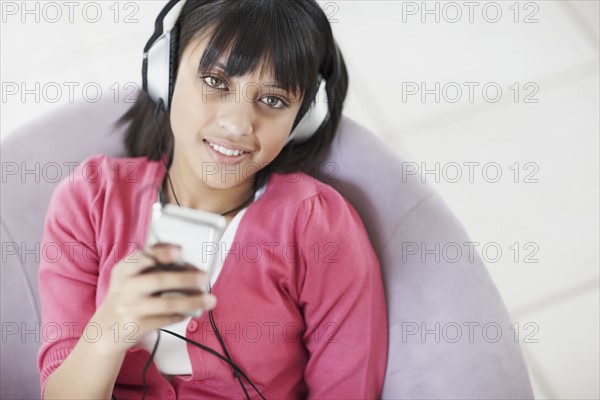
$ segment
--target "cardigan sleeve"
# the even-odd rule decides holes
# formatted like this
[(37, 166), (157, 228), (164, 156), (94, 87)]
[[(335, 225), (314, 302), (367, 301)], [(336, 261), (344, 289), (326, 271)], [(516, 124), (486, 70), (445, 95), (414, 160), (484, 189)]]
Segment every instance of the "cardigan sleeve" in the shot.
[(42, 317), (42, 343), (38, 353), (37, 363), (40, 376), (42, 394), (47, 379), (64, 361), (82, 336), (93, 341), (98, 333), (91, 329), (87, 333), (86, 326), (95, 311), (95, 299), (98, 276), (98, 255), (95, 232), (97, 202), (101, 192), (99, 179), (88, 174), (86, 170), (93, 170), (88, 164), (101, 162), (96, 155), (85, 160), (75, 169), (73, 174), (59, 183), (52, 194), (44, 222), (38, 280)]
[(380, 397), (382, 389), (387, 359), (387, 314), (380, 265), (361, 220), (351, 205), (333, 188), (323, 186), (320, 193), (305, 200), (298, 210), (295, 238), (299, 240), (302, 264), (297, 283), (300, 303), (306, 326), (303, 339), (309, 354), (305, 375), (309, 398), (356, 398), (363, 399)]

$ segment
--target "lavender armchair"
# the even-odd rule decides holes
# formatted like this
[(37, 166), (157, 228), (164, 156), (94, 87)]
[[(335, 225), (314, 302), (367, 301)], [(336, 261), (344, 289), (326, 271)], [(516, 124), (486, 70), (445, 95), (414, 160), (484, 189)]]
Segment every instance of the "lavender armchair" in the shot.
[[(438, 261), (431, 255), (422, 260), (423, 248), (432, 249), (436, 244), (469, 242), (467, 234), (436, 192), (416, 175), (401, 179), (403, 159), (372, 133), (348, 118), (343, 118), (332, 150), (321, 163), (318, 177), (334, 187), (350, 201), (361, 215), (382, 265), (390, 322), (389, 355), (383, 398), (396, 399), (528, 399), (533, 397), (527, 369), (518, 346), (508, 333), (509, 315), (483, 263), (477, 255), (471, 260), (464, 256), (457, 262), (442, 256)], [(125, 110), (129, 104), (105, 102), (72, 105), (21, 128), (2, 142), (1, 239), (2, 243), (1, 278), (1, 312), (2, 332), (0, 378), (2, 399), (32, 399), (40, 397), (36, 357), (44, 330), (40, 323), (37, 271), (44, 218), (52, 191), (60, 179), (66, 179), (71, 168), (92, 154), (103, 153), (113, 156), (126, 156), (121, 139), (124, 130), (114, 129), (112, 124)], [(495, 324), (503, 329), (499, 338), (494, 329), (482, 330)]]

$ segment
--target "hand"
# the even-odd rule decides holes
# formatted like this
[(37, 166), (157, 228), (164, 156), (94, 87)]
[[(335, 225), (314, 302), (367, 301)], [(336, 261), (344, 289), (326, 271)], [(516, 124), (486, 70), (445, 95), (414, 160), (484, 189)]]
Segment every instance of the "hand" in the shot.
[[(117, 335), (106, 335), (102, 344), (105, 351), (110, 353), (124, 351), (138, 343), (140, 337), (149, 332), (184, 319), (190, 314), (214, 308), (217, 300), (212, 294), (204, 293), (203, 289), (207, 287), (208, 279), (206, 273), (189, 264), (181, 265), (179, 261), (181, 257), (181, 250), (179, 246), (163, 243), (158, 243), (149, 249), (137, 251), (115, 265), (112, 271), (109, 289), (103, 302), (94, 315), (92, 321), (97, 322), (105, 333), (116, 328), (122, 331)], [(185, 295), (169, 296), (160, 296), (161, 293), (184, 292)], [(115, 342), (115, 337), (122, 338)]]

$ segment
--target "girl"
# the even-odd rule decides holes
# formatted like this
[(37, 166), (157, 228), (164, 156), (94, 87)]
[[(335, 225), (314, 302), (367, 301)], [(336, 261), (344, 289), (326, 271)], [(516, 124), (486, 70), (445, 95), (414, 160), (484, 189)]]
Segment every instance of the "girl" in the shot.
[[(379, 264), (357, 213), (334, 189), (307, 175), (331, 145), (340, 118), (348, 82), (345, 65), (323, 11), (314, 0), (272, 1), (172, 0), (157, 18), (156, 32), (146, 45), (143, 77), (145, 90), (121, 121), (128, 124), (125, 140), (129, 158), (91, 156), (79, 166), (73, 182), (62, 181), (54, 192), (47, 214), (43, 242), (58, 245), (69, 257), (40, 263), (39, 282), (45, 333), (38, 359), (43, 397), (48, 398), (274, 398), (374, 398), (380, 395), (386, 365), (387, 321)], [(178, 263), (182, 249), (166, 243), (144, 249), (152, 206), (158, 201), (223, 215), (227, 221), (213, 275), (209, 277), (199, 268), (145, 272), (150, 267)], [(159, 297), (156, 293), (178, 289), (191, 294), (178, 297)], [(94, 180), (89, 178), (90, 165), (99, 172)], [(200, 292), (210, 282), (210, 293)]]

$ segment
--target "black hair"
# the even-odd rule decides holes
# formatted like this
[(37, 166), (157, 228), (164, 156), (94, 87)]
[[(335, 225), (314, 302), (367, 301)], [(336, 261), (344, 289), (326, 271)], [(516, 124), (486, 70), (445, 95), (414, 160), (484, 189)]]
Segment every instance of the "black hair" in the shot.
[[(292, 93), (303, 95), (303, 100), (293, 127), (297, 124), (316, 95), (318, 72), (327, 80), (326, 90), (328, 98), (329, 118), (310, 139), (302, 143), (289, 142), (272, 162), (256, 174), (255, 188), (267, 182), (273, 172), (289, 172), (302, 171), (310, 173), (331, 143), (339, 123), (348, 87), (348, 77), (345, 63), (333, 36), (329, 21), (320, 6), (313, 0), (187, 0), (177, 21), (178, 43), (178, 66), (184, 51), (191, 42), (205, 34), (209, 35), (208, 43), (201, 58), (199, 67), (210, 69), (216, 64), (220, 55), (230, 50), (224, 73), (229, 76), (242, 76), (259, 68), (267, 68), (272, 65), (275, 78), (284, 88)], [(123, 142), (130, 157), (144, 156), (151, 160), (160, 160), (159, 140), (154, 121), (155, 105), (146, 93), (141, 91), (134, 105), (119, 119), (118, 124), (128, 124)], [(167, 113), (161, 113), (158, 117), (164, 150), (173, 159), (174, 140)], [(266, 64), (258, 65), (262, 60)]]

